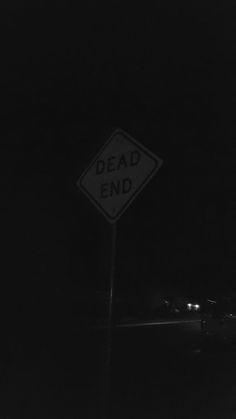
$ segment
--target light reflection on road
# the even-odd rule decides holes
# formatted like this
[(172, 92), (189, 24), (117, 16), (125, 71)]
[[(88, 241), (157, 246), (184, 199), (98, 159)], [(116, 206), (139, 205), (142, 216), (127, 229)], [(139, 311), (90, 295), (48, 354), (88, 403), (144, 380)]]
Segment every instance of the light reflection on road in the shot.
[(145, 322), (133, 323), (129, 323), (119, 324), (115, 326), (118, 327), (125, 328), (125, 327), (129, 328), (136, 327), (155, 326), (175, 325), (198, 323), (200, 326), (200, 321), (199, 319), (195, 320), (182, 320), (164, 321), (157, 321)]

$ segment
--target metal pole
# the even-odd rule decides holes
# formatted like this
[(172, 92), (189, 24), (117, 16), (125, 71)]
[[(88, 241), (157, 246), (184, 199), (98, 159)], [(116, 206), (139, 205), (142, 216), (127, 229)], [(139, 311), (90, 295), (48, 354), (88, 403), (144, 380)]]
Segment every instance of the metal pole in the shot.
[(104, 415), (104, 419), (109, 419), (111, 411), (111, 371), (112, 349), (113, 322), (114, 309), (113, 311), (114, 291), (115, 269), (116, 249), (117, 227), (116, 222), (112, 226), (112, 239), (111, 254), (110, 275), (110, 279), (109, 302), (109, 315), (108, 319), (107, 340), (107, 353), (105, 375), (105, 398)]

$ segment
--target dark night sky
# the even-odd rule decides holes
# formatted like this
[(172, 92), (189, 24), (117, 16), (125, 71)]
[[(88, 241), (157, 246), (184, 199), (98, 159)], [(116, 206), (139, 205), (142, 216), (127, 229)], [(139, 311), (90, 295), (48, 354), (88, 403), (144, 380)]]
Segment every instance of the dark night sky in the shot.
[(125, 2), (112, 1), (102, 7), (100, 2), (92, 1), (87, 5), (74, 8), (60, 2), (51, 7), (40, 4), (31, 6), (10, 2), (1, 7), (1, 20), (2, 38), (0, 79), (1, 89), (1, 181), (2, 195), (1, 212), (3, 249), (1, 271), (3, 288), (24, 296), (53, 294), (57, 287), (69, 292), (81, 293), (81, 289), (103, 289), (107, 286), (109, 273), (110, 226), (77, 189), (76, 182), (80, 174), (117, 126), (122, 128), (164, 160), (164, 166), (118, 222), (117, 286), (118, 292), (134, 293), (154, 284), (167, 288), (172, 286), (185, 292), (204, 294), (235, 289), (235, 140), (235, 71), (236, 57), (235, 6), (227, 1), (219, 5), (209, 2), (170, 2), (164, 1), (136, 4), (133, 8)]

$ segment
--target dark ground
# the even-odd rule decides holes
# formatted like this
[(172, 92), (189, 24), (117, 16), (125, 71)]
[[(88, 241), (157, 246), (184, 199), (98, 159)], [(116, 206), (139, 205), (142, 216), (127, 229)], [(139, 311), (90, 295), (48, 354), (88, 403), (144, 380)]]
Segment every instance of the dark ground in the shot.
[[(112, 383), (112, 418), (192, 418), (222, 418), (226, 419), (235, 417), (236, 411), (235, 393), (236, 389), (236, 346), (218, 343), (206, 347), (202, 345), (199, 322), (182, 325), (168, 325), (137, 328), (116, 329), (114, 340)], [(105, 354), (105, 340), (104, 331), (74, 332), (68, 331), (66, 339), (58, 329), (57, 336), (48, 335), (47, 341), (36, 344), (29, 339), (23, 343), (21, 350), (13, 352), (8, 358), (8, 364), (2, 365), (1, 383), (2, 384), (0, 418), (99, 418), (103, 418), (103, 370)]]

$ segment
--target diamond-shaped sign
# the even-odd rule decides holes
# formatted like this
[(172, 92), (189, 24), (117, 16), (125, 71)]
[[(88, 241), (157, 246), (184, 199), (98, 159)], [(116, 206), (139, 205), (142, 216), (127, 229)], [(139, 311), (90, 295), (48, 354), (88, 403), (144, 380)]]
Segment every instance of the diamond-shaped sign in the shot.
[(110, 223), (116, 222), (130, 204), (155, 174), (162, 164), (162, 160), (121, 129), (117, 129), (111, 136), (91, 163), (78, 180), (77, 185), (87, 196), (92, 202), (102, 213)]

